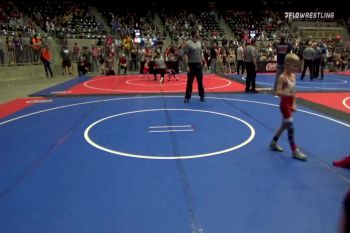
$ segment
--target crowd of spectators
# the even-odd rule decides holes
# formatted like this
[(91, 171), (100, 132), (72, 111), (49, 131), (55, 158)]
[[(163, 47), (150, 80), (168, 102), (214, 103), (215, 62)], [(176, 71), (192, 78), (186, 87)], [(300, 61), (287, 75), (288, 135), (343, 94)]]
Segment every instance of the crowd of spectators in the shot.
[[(4, 35), (0, 40), (0, 64), (37, 63), (36, 50), (40, 45), (33, 44), (33, 38), (36, 34), (45, 44), (53, 38), (63, 38), (66, 45), (69, 38), (87, 38), (100, 39), (99, 45), (94, 44), (91, 48), (86, 48), (93, 54), (103, 54), (103, 61), (107, 61), (111, 54), (116, 62), (123, 53), (127, 60), (139, 65), (146, 59), (150, 60), (157, 51), (168, 57), (170, 49), (181, 65), (182, 48), (183, 42), (190, 38), (190, 31), (197, 28), (203, 41), (205, 57), (210, 57), (210, 51), (214, 43), (216, 45), (218, 68), (219, 72), (231, 72), (235, 70), (234, 61), (238, 45), (248, 43), (253, 35), (257, 41), (258, 60), (275, 60), (274, 44), (278, 34), (283, 31), (296, 50), (304, 45), (306, 38), (291, 29), (290, 21), (285, 19), (284, 9), (296, 10), (295, 5), (282, 1), (272, 4), (268, 1), (263, 1), (257, 5), (249, 5), (240, 0), (227, 6), (222, 0), (214, 7), (204, 3), (192, 5), (188, 3), (170, 7), (158, 3), (157, 8), (150, 3), (110, 4), (100, 4), (96, 8), (106, 22), (98, 22), (86, 3), (80, 2), (66, 2), (40, 0), (33, 2), (23, 2), (17, 1), (0, 4), (0, 34)], [(328, 46), (330, 60), (334, 59), (336, 64), (348, 60), (348, 43), (339, 47), (333, 38), (321, 41)], [(225, 35), (221, 22), (230, 26), (234, 36)], [(162, 22), (162, 27), (155, 23), (155, 9), (160, 9), (158, 13)], [(339, 20), (340, 24), (349, 28), (350, 19), (345, 17)], [(80, 54), (74, 54), (72, 45), (67, 45), (72, 52), (72, 60), (78, 62)], [(163, 43), (168, 34), (171, 42), (171, 47), (164, 48)], [(45, 33), (38, 33), (34, 28), (34, 22)], [(105, 29), (103, 25), (110, 25), (109, 32)], [(101, 48), (107, 44), (110, 48)], [(98, 70), (91, 68), (88, 70), (93, 71)], [(101, 59), (97, 59), (101, 65)], [(184, 69), (180, 64), (180, 70)]]
[(276, 32), (287, 32), (291, 29), (288, 21), (284, 20), (284, 16), (283, 12), (274, 12), (270, 10), (260, 11), (262, 12), (242, 11), (236, 11), (229, 9), (223, 12), (222, 16), (224, 20), (231, 28), (234, 33), (236, 38), (247, 41), (252, 33), (259, 40), (276, 40)]
[(190, 33), (194, 28), (198, 29), (199, 33), (202, 38), (207, 38), (207, 40), (217, 39), (221, 40), (224, 36), (224, 32), (215, 16), (215, 12), (210, 7), (201, 5), (193, 8), (186, 6), (180, 7), (180, 6), (171, 8), (163, 7), (160, 11), (160, 16), (164, 26), (169, 34), (172, 41), (182, 41), (186, 40), (190, 38)]
[(75, 2), (65, 2), (55, 1), (37, 0), (39, 1), (23, 2), (18, 2), (18, 8), (27, 13), (27, 14), (43, 31), (56, 37), (76, 37), (78, 38), (93, 37), (97, 35), (103, 35), (107, 33), (102, 23), (96, 20), (89, 10), (87, 5), (82, 2), (81, 3)]
[(9, 35), (13, 35), (17, 32), (21, 32), (23, 34), (27, 33), (30, 34), (35, 32), (34, 30), (33, 23), (31, 19), (26, 20), (24, 17), (23, 13), (17, 9), (16, 8), (12, 2), (2, 2), (4, 3), (0, 3), (0, 36), (3, 35), (5, 36)]

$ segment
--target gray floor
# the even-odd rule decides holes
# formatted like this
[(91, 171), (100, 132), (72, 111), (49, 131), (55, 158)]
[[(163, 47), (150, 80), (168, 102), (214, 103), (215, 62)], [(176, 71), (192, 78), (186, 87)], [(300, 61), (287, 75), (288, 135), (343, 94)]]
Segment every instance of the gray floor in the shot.
[[(73, 75), (62, 75), (62, 68), (57, 64), (52, 66), (54, 78), (46, 78), (46, 77), (42, 63), (37, 65), (19, 66), (14, 66), (0, 67), (0, 104), (2, 104), (17, 98), (24, 98), (31, 94), (55, 85), (65, 82), (74, 78), (78, 76), (77, 70), (74, 64), (73, 67)], [(88, 76), (99, 75), (96, 73), (87, 73)], [(130, 73), (138, 73), (138, 71), (127, 72)]]
[(73, 78), (78, 76), (76, 68), (73, 65), (73, 75), (62, 75), (62, 67), (58, 64), (52, 65), (53, 75), (54, 73), (54, 78), (46, 78), (43, 65), (41, 63), (36, 65), (14, 66), (0, 66), (0, 104), (2, 104), (17, 98), (24, 98), (31, 94), (44, 89), (67, 81)]
[(53, 86), (60, 83), (65, 82), (73, 78), (72, 76), (55, 76), (54, 78), (50, 78), (42, 77), (26, 79), (10, 80), (6, 80), (0, 81), (0, 104), (2, 104), (17, 98), (21, 98), (28, 97), (28, 95), (49, 87)]

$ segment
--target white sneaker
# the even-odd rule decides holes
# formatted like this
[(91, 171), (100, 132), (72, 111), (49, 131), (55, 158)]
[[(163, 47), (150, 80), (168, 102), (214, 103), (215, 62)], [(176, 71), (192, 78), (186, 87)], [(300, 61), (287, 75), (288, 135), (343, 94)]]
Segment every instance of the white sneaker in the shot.
[(279, 152), (283, 152), (284, 151), (282, 147), (281, 147), (274, 141), (272, 141), (269, 146), (271, 150)]
[(299, 150), (298, 150), (294, 152), (293, 151), (292, 157), (299, 160), (305, 161), (307, 160), (307, 156)]

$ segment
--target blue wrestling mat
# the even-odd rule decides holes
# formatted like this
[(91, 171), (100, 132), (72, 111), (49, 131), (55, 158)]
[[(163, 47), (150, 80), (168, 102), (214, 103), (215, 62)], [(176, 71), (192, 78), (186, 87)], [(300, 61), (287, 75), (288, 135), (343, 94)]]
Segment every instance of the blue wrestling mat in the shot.
[[(314, 79), (313, 81), (310, 81), (309, 75), (305, 75), (304, 79), (300, 81), (300, 72), (297, 76), (297, 80), (296, 89), (299, 91), (350, 91), (350, 81), (349, 77), (340, 74), (330, 73), (326, 73), (323, 80)], [(256, 85), (260, 87), (273, 89), (274, 84), (275, 80), (275, 73), (257, 73), (256, 80)], [(229, 75), (225, 75), (228, 77), (241, 82), (245, 82), (245, 76), (240, 76), (233, 74)]]

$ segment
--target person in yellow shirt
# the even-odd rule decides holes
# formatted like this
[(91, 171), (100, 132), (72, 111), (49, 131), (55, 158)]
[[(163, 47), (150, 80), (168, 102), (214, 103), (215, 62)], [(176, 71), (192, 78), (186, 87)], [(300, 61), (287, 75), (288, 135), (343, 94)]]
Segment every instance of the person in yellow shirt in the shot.
[(129, 58), (132, 45), (132, 41), (130, 37), (128, 36), (126, 36), (123, 41), (123, 45), (127, 59)]

